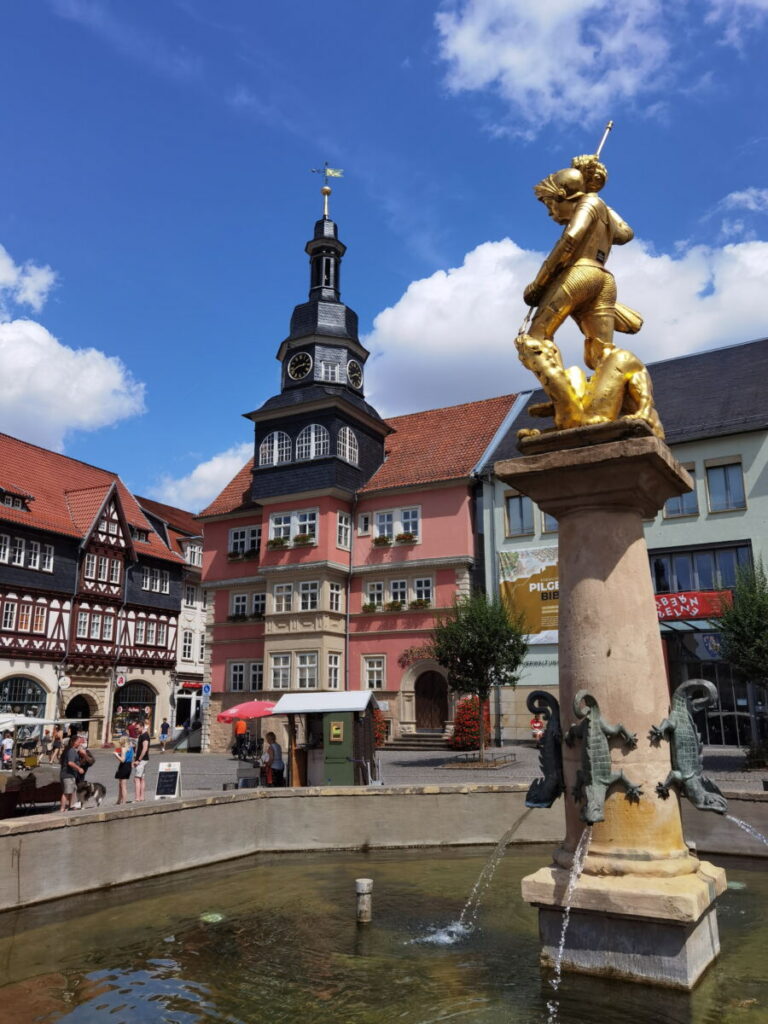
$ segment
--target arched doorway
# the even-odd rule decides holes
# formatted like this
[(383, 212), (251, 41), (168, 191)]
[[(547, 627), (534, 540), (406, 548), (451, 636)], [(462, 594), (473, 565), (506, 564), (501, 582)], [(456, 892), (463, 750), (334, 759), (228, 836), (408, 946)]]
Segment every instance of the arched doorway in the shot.
[(63, 716), (67, 719), (86, 719), (91, 717), (91, 709), (87, 698), (82, 694), (78, 694), (71, 699), (68, 703)]
[(116, 691), (113, 701), (112, 732), (119, 734), (124, 733), (131, 722), (135, 722), (146, 727), (151, 735), (153, 731), (157, 696), (155, 691), (147, 684), (141, 681), (131, 681)]
[(443, 676), (435, 671), (427, 671), (419, 675), (414, 685), (416, 718), (416, 730), (444, 731), (445, 723), (449, 716), (448, 705), (448, 691), (447, 684)]
[(23, 676), (13, 676), (0, 681), (0, 712), (15, 714), (24, 714), (34, 717), (41, 717), (45, 715), (46, 707), (46, 692), (43, 686), (31, 678)]

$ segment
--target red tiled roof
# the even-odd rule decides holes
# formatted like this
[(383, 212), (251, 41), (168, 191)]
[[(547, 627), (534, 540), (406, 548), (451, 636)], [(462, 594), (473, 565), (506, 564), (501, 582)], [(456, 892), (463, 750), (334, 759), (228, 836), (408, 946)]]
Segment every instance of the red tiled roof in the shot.
[(198, 518), (230, 513), (247, 507), (251, 504), (250, 497), (251, 474), (253, 467), (253, 459), (249, 459), (238, 473), (215, 499), (212, 503), (200, 512)]
[(395, 417), (387, 421), (395, 432), (386, 439), (386, 460), (361, 490), (365, 493), (390, 488), (406, 487), (467, 477), (478, 462), (513, 404), (516, 395), (510, 394), (494, 398)]
[(27, 509), (16, 509), (0, 504), (0, 520), (17, 523), (80, 539), (88, 532), (110, 489), (114, 484), (124, 514), (129, 524), (149, 532), (148, 542), (133, 542), (138, 551), (169, 561), (183, 561), (180, 557), (169, 550), (154, 530), (134, 498), (116, 474), (4, 434), (0, 434), (0, 486), (12, 492), (31, 495)]
[(136, 499), (140, 506), (164, 521), (176, 532), (190, 536), (199, 536), (201, 531), (200, 525), (193, 514), (185, 510), (136, 495)]
[[(386, 460), (361, 491), (368, 492), (389, 488), (413, 486), (467, 477), (478, 462), (518, 396), (510, 394), (485, 400), (395, 417), (386, 422), (396, 431), (386, 439)], [(199, 515), (203, 517), (231, 513), (248, 507), (253, 460), (251, 458), (215, 499)]]

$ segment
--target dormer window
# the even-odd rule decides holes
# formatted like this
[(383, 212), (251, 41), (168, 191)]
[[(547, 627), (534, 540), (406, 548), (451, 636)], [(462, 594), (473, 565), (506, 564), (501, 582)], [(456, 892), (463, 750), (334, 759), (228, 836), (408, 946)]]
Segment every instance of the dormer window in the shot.
[(149, 540), (149, 533), (147, 530), (131, 525), (130, 528), (131, 535), (134, 540), (147, 543)]
[(25, 496), (18, 495), (7, 492), (4, 492), (2, 500), (2, 504), (8, 507), (20, 510), (27, 510), (28, 508), (25, 498)]

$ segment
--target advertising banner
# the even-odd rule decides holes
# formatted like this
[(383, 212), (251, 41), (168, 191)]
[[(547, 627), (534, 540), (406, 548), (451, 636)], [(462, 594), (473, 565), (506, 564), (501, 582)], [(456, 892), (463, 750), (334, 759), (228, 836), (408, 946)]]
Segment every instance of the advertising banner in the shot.
[(657, 614), (660, 621), (670, 621), (678, 619), (695, 619), (718, 618), (723, 601), (730, 604), (732, 599), (732, 591), (709, 591), (699, 592), (694, 591), (655, 595)]
[(530, 644), (558, 643), (558, 610), (559, 594), (558, 571), (558, 548), (553, 546), (515, 551), (500, 551), (499, 559), (500, 597), (517, 613), (523, 613), (525, 620)]

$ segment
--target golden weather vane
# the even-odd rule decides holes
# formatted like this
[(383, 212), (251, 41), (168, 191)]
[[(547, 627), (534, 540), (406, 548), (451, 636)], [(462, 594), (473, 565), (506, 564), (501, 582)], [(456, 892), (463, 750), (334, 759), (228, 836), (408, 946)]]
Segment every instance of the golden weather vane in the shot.
[(311, 169), (311, 173), (324, 174), (324, 183), (321, 189), (321, 193), (324, 198), (324, 205), (323, 216), (329, 218), (329, 197), (332, 191), (328, 183), (328, 178), (339, 178), (343, 177), (344, 170), (330, 167), (326, 160), (322, 168), (315, 168)]

